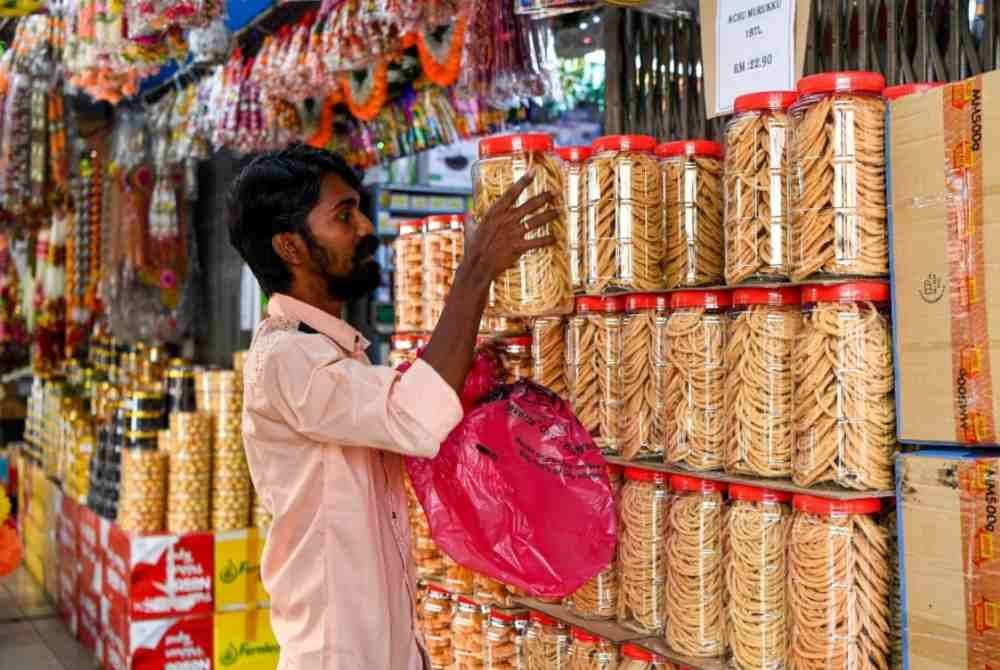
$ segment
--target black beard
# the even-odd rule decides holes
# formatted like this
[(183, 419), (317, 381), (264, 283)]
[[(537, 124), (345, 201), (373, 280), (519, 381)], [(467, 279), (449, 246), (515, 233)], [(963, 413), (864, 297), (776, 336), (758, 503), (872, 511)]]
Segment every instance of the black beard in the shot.
[(373, 235), (369, 235), (362, 238), (357, 245), (353, 258), (350, 272), (345, 275), (327, 275), (327, 289), (330, 297), (345, 301), (350, 301), (370, 295), (378, 288), (381, 282), (381, 268), (379, 264), (373, 257), (379, 246), (379, 239)]

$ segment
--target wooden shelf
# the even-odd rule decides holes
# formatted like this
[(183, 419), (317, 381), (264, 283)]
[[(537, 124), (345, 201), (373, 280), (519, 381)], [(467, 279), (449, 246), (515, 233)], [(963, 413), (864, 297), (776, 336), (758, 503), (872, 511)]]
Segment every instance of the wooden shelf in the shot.
[(894, 498), (895, 492), (891, 490), (879, 491), (859, 491), (844, 489), (830, 485), (822, 485), (807, 488), (799, 486), (787, 479), (771, 479), (729, 474), (716, 471), (707, 472), (693, 471), (671, 466), (652, 461), (630, 461), (617, 457), (606, 456), (608, 462), (620, 465), (667, 473), (698, 477), (702, 479), (753, 486), (819, 497), (846, 501), (867, 498)]
[[(889, 277), (862, 277), (858, 276), (833, 279), (817, 279), (809, 281), (789, 282), (749, 281), (734, 285), (721, 285), (690, 287), (682, 287), (671, 289), (662, 289), (650, 291), (640, 291), (611, 288), (607, 289), (603, 295), (607, 296), (616, 295), (626, 295), (636, 293), (663, 294), (670, 294), (682, 291), (710, 291), (731, 290), (747, 288), (791, 288), (820, 285), (826, 286), (863, 281), (868, 281), (889, 284)], [(591, 295), (584, 293), (578, 295)]]

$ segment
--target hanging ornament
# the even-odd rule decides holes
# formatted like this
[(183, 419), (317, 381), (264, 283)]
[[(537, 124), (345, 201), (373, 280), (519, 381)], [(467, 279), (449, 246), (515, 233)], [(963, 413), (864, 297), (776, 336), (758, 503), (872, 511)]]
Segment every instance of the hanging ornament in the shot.
[(429, 80), (442, 87), (452, 86), (457, 81), (462, 65), (461, 59), (468, 22), (467, 16), (457, 16), (453, 23), (435, 27), (425, 26), (417, 34), (417, 46), (423, 71)]
[(389, 84), (388, 80), (389, 68), (389, 62), (384, 59), (380, 59), (365, 69), (351, 71), (341, 76), (341, 84), (347, 105), (352, 115), (363, 121), (372, 121), (388, 100)]

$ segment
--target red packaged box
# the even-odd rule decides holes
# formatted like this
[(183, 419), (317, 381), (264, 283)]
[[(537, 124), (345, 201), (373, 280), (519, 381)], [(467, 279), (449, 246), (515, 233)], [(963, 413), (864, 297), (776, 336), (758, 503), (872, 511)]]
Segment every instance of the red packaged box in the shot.
[(101, 634), (99, 595), (85, 590), (79, 590), (78, 595), (78, 623), (77, 640), (88, 650), (95, 651)]
[(79, 524), (80, 506), (69, 496), (63, 495), (61, 500), (57, 536), (57, 542), (60, 549), (69, 552), (76, 553), (79, 529)]
[(130, 619), (126, 610), (113, 604), (110, 615), (111, 620), (105, 638), (105, 669), (110, 670), (160, 670), (171, 667), (182, 667), (186, 670), (211, 670), (213, 661), (213, 616), (200, 616), (140, 620)]
[(131, 536), (112, 523), (105, 551), (103, 593), (116, 608), (121, 603), (127, 603), (127, 613), (131, 620), (172, 618), (213, 613), (214, 540), (211, 533), (196, 533), (180, 535)]
[(73, 635), (77, 634), (79, 600), (78, 599), (79, 592), (78, 585), (78, 565), (74, 557), (63, 554), (63, 550), (60, 549), (58, 613)]
[(79, 584), (81, 589), (86, 589), (98, 594), (102, 592), (103, 560), (103, 553), (100, 542), (101, 520), (93, 511), (85, 507), (80, 507), (77, 517), (77, 533), (76, 554), (79, 565)]

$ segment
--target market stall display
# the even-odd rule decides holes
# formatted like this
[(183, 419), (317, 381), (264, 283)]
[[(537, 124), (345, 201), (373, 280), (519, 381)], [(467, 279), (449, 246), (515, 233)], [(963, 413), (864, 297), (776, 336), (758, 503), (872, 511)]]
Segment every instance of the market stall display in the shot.
[(464, 252), (464, 221), (461, 215), (436, 215), (427, 218), (424, 223), (422, 241), (423, 245), (422, 258), (423, 286), (422, 290), (423, 310), (423, 330), (429, 332), (433, 331), (444, 308), (445, 299), (453, 283)]
[(532, 339), (532, 380), (561, 396), (567, 396), (566, 325), (566, 319), (560, 315), (533, 319), (531, 323)]
[(618, 551), (620, 582), (618, 620), (622, 625), (647, 635), (661, 634), (666, 624), (667, 537), (670, 507), (668, 475), (631, 467), (625, 469), (625, 479), (620, 502), (620, 526)]
[(567, 378), (571, 405), (583, 427), (590, 432), (599, 448), (610, 454), (618, 454), (621, 449), (623, 393), (622, 340), (624, 296), (612, 296), (601, 298), (587, 296), (576, 298), (576, 312), (569, 320), (567, 332)]
[(496, 608), (492, 608), (484, 624), (483, 670), (519, 670), (524, 667), (524, 633), (528, 623), (528, 612), (523, 610), (510, 610), (506, 611)]
[(586, 162), (593, 152), (588, 146), (558, 147), (555, 154), (562, 160), (564, 193), (563, 198), (566, 214), (566, 231), (568, 243), (570, 282), (573, 293), (581, 293), (585, 289), (587, 273), (587, 175)]
[[(620, 558), (616, 550), (616, 555), (608, 566), (567, 597), (565, 604), (576, 615), (586, 619), (601, 620), (612, 620), (617, 616), (619, 609), (620, 575)], [(607, 468), (608, 477), (616, 503), (616, 507), (620, 516), (621, 493), (623, 482), (623, 470), (620, 466), (609, 464)]]
[(453, 663), (451, 623), (454, 613), (454, 605), (451, 594), (438, 586), (430, 585), (424, 590), (417, 613), (418, 623), (422, 632), (426, 650), (434, 669), (440, 669), (451, 668)]
[(423, 223), (419, 220), (411, 220), (399, 224), (397, 237), (393, 243), (394, 263), (395, 325), (397, 332), (418, 332), (424, 329), (424, 286)]
[(529, 624), (523, 640), (523, 654), (525, 670), (569, 670), (569, 649), (571, 641), (570, 630), (565, 624), (543, 613), (536, 611), (532, 611), (529, 616)]
[(567, 669), (572, 670), (617, 670), (619, 662), (619, 651), (618, 646), (607, 640), (578, 628), (573, 628), (572, 633), (572, 641), (568, 653), (568, 660)]
[(475, 600), (460, 595), (451, 625), (452, 649), (454, 663), (452, 667), (456, 670), (480, 670), (483, 665), (484, 627), (484, 619), (481, 607)]
[(622, 359), (624, 398), (623, 406), (624, 414), (621, 453), (626, 460), (662, 456), (662, 444), (657, 442), (655, 429), (658, 419), (656, 396), (658, 368), (655, 362), (656, 321), (666, 310), (667, 296), (650, 294), (633, 294), (626, 298), (626, 311), (622, 334)]

